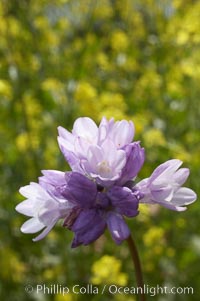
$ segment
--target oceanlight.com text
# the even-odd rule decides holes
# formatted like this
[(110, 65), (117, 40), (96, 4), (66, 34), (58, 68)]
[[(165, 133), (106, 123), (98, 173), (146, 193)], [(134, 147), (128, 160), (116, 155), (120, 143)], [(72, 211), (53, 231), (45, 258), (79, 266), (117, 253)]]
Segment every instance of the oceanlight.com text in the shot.
[(67, 286), (60, 284), (53, 284), (49, 285), (43, 284), (38, 284), (34, 286), (29, 284), (25, 286), (25, 291), (30, 294), (31, 293), (50, 295), (55, 295), (59, 294), (65, 296), (63, 295), (72, 294), (80, 295), (87, 294), (95, 294), (93, 295), (99, 294), (103, 295), (104, 294), (109, 294), (113, 295), (117, 294), (126, 295), (136, 295), (143, 294), (151, 296), (172, 294), (173, 295), (193, 295), (194, 291), (193, 287), (189, 287), (161, 286), (160, 285), (152, 286), (144, 284), (144, 287), (124, 286), (118, 286), (114, 284), (105, 284), (101, 286), (96, 286), (92, 284), (88, 284), (84, 286), (83, 285), (75, 284), (72, 286)]

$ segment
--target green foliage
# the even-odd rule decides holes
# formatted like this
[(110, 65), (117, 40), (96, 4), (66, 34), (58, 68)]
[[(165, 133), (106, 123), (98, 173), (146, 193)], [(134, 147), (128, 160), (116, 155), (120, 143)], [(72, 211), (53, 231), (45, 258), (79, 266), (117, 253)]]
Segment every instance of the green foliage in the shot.
[[(148, 177), (156, 165), (171, 158), (181, 158), (192, 171), (188, 185), (199, 194), (200, 162), (200, 107), (199, 103), (200, 87), (199, 83), (200, 77), (200, 1), (168, 0), (163, 1), (143, 0), (104, 0), (100, 1), (62, 0), (0, 0), (0, 165), (1, 169), (0, 206), (0, 292), (1, 300), (45, 300), (63, 301), (80, 300), (98, 300), (99, 296), (77, 295), (39, 295), (26, 293), (23, 287), (27, 284), (60, 284), (71, 287), (76, 284), (86, 285), (94, 276), (96, 265), (98, 282), (102, 278), (102, 285), (108, 280), (100, 274), (106, 264), (115, 272), (117, 280), (121, 276), (129, 287), (135, 285), (134, 274), (126, 243), (116, 247), (107, 233), (91, 246), (71, 250), (69, 245), (73, 235), (58, 225), (42, 242), (33, 243), (30, 235), (21, 235), (19, 228), (25, 218), (16, 213), (13, 207), (22, 200), (17, 190), (31, 181), (36, 181), (41, 169), (54, 169), (67, 170), (68, 167), (59, 151), (56, 140), (58, 124), (70, 129), (75, 119), (80, 116), (90, 116), (98, 122), (102, 116), (131, 119), (136, 125), (136, 137), (146, 149), (146, 162), (139, 176)], [(145, 283), (149, 285), (193, 286), (195, 295), (167, 295), (155, 296), (154, 300), (199, 300), (199, 275), (200, 241), (199, 222), (200, 214), (198, 201), (183, 213), (170, 212), (163, 208), (141, 206), (140, 216), (128, 222), (139, 247), (144, 273)], [(105, 295), (104, 300), (125, 300), (118, 295)], [(133, 296), (125, 296), (129, 300), (135, 300)], [(113, 255), (113, 261), (104, 262)]]

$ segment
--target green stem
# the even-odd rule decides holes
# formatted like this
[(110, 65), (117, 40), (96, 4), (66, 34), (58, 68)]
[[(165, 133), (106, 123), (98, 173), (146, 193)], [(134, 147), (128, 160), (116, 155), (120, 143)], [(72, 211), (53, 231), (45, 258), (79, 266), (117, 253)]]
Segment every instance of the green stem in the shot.
[(131, 235), (127, 238), (127, 241), (131, 255), (135, 267), (135, 271), (137, 286), (138, 288), (142, 288), (138, 290), (139, 294), (139, 300), (141, 301), (145, 301), (144, 286), (142, 271), (140, 261), (139, 256), (136, 245)]

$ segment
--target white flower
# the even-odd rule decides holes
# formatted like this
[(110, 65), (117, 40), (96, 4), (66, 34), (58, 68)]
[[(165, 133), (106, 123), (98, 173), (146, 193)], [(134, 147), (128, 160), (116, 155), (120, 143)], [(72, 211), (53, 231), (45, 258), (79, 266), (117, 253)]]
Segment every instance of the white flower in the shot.
[[(134, 136), (134, 124), (130, 121), (123, 120), (115, 122), (113, 118), (109, 120), (103, 117), (98, 128), (93, 120), (87, 117), (77, 118), (75, 122), (71, 133), (65, 129), (61, 127), (58, 128), (59, 135), (58, 142), (61, 150), (73, 171), (75, 171), (96, 179), (97, 183), (107, 186), (111, 185), (123, 175), (124, 179), (123, 169), (127, 169), (126, 163), (132, 158), (135, 157), (135, 148), (131, 148), (132, 151), (130, 155), (130, 149), (126, 149), (129, 144), (130, 146)], [(138, 146), (138, 147), (143, 155), (143, 150)]]
[(185, 168), (178, 168), (182, 165), (182, 161), (175, 159), (169, 160), (157, 167), (149, 178), (143, 180), (137, 184), (134, 188), (139, 190), (143, 196), (140, 201), (142, 203), (157, 203), (166, 207), (173, 210), (179, 211), (183, 211), (187, 209), (186, 205), (193, 203), (197, 197), (194, 191), (190, 189), (185, 187), (181, 187), (187, 179), (189, 175), (189, 169)]
[(24, 233), (35, 233), (43, 229), (45, 229), (37, 237), (32, 240), (37, 241), (45, 237), (50, 231), (59, 219), (65, 218), (65, 217), (69, 212), (74, 205), (68, 201), (54, 196), (47, 191), (39, 184), (31, 182), (30, 185), (25, 186), (20, 188), (19, 192), (27, 198), (27, 199), (16, 206), (16, 210), (21, 213), (27, 216), (32, 217), (22, 225), (21, 230)]

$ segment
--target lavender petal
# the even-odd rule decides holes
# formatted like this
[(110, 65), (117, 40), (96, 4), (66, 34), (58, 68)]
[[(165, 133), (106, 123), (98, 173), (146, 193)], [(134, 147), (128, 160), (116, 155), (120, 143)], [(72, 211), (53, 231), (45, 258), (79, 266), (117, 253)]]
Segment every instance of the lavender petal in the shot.
[(107, 225), (113, 239), (117, 244), (120, 244), (123, 240), (127, 239), (130, 234), (130, 231), (122, 216), (119, 214), (113, 212), (109, 212), (107, 215)]

